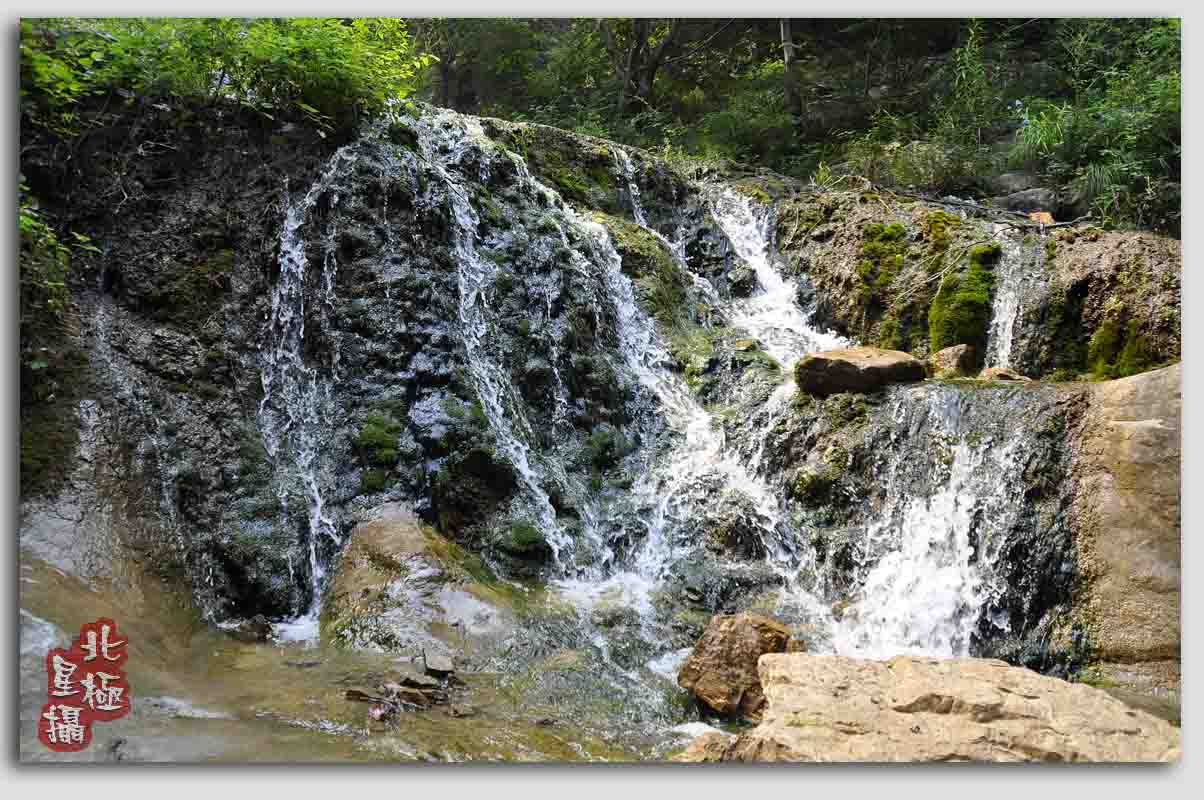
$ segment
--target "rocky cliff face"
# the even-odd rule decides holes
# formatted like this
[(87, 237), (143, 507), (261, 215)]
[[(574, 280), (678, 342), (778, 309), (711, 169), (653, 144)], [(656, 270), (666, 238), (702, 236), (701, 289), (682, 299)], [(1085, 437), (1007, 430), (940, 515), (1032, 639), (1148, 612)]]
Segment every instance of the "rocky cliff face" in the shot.
[[(425, 108), (332, 146), (296, 127), (267, 128), (211, 112), (154, 111), (115, 120), (121, 137), (85, 139), (86, 169), (34, 155), (23, 168), (34, 190), (103, 246), (75, 275), (84, 379), (70, 386), (64, 420), (79, 440), (55, 454), (68, 468), (23, 496), (21, 546), (78, 574), (104, 571), (117, 543), (192, 591), (213, 621), (267, 614), (283, 634), (298, 617), (317, 625), (322, 596), (348, 598), (349, 570), (385, 569), (364, 586), (380, 591), (399, 578), (388, 544), (361, 541), (386, 508), (412, 508), (440, 553), (462, 547), (458, 567), (427, 553), (460, 591), (518, 585), (554, 598), (529, 618), (522, 603), (501, 609), (542, 630), (533, 643), (492, 641), (481, 659), (528, 666), (584, 650), (612, 666), (598, 696), (634, 675), (667, 674), (715, 611), (772, 613), (812, 649), (861, 654), (989, 655), (1067, 675), (1100, 658), (1109, 663), (1176, 659), (1177, 630), (1165, 612), (1177, 589), (1177, 531), (1164, 513), (1152, 539), (1131, 509), (1148, 477), (1161, 496), (1178, 487), (1167, 438), (1175, 400), (1149, 411), (1160, 371), (1113, 384), (932, 381), (816, 398), (794, 387), (791, 366), (807, 352), (878, 343), (921, 356), (943, 344), (974, 344), (979, 362), (1034, 375), (1120, 374), (1178, 357), (1178, 243), (1142, 234), (1003, 229), (952, 207), (857, 192), (820, 192), (773, 176), (684, 168), (602, 140)], [(406, 650), (383, 602), (347, 644)], [(1145, 566), (1125, 567), (1104, 514), (1134, 521), (1117, 536), (1144, 543)], [(328, 605), (327, 629), (347, 615)], [(1144, 639), (1120, 630), (1139, 619)]]

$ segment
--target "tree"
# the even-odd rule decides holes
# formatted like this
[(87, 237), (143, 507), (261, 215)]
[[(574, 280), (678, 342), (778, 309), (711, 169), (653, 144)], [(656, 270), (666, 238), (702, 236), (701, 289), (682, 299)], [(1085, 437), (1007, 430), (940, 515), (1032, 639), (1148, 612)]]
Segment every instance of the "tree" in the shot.
[(599, 20), (598, 25), (618, 78), (619, 89), (614, 112), (617, 118), (625, 117), (629, 104), (650, 105), (656, 75), (669, 49), (673, 46), (681, 28), (680, 19), (659, 20), (639, 18), (628, 20)]
[(801, 118), (803, 113), (801, 97), (799, 90), (797, 76), (795, 72), (795, 52), (796, 46), (793, 41), (791, 33), (791, 20), (783, 17), (780, 21), (781, 44), (783, 53), (784, 77), (784, 88), (787, 108), (795, 118)]

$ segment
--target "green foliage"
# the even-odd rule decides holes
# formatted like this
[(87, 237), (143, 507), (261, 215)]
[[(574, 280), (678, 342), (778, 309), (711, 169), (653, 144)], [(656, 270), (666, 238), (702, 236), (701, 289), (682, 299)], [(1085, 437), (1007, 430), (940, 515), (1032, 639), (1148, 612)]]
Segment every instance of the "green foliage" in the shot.
[(278, 109), (298, 112), (326, 128), (350, 123), (362, 116), (382, 113), (413, 90), (419, 72), (431, 62), (429, 57), (415, 55), (405, 22), (394, 18), (291, 18), (287, 19), (197, 18), (57, 19), (22, 20), (21, 37), (21, 107), (33, 122), (62, 133), (75, 132), (80, 102), (89, 96), (119, 90), (152, 97), (190, 99), (229, 99), (269, 115)]
[(1133, 224), (1178, 233), (1181, 213), (1178, 187), (1181, 155), (1181, 30), (1179, 20), (1163, 19), (1120, 25), (1106, 25), (1097, 20), (1066, 20), (1061, 28), (1065, 70), (1073, 100), (1032, 98), (1018, 106), (1022, 127), (1011, 155), (1015, 164), (1035, 165), (1055, 180), (1072, 188), (1083, 206), (1090, 207), (1106, 225)]
[(930, 347), (933, 352), (958, 344), (971, 344), (979, 352), (984, 351), (991, 312), (991, 299), (995, 278), (991, 268), (1000, 257), (1001, 249), (998, 243), (993, 242), (971, 248), (968, 269), (962, 274), (952, 274), (945, 277), (928, 311)]

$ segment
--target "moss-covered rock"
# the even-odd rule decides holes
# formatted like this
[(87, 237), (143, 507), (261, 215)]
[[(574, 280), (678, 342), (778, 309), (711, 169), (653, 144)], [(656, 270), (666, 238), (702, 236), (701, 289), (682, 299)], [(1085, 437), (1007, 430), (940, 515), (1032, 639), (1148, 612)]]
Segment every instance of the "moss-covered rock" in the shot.
[(992, 270), (1002, 251), (998, 243), (993, 242), (972, 247), (969, 253), (969, 266), (963, 273), (946, 276), (928, 311), (930, 347), (935, 351), (960, 344), (966, 344), (975, 348), (976, 352), (984, 352), (991, 315), (995, 276)]

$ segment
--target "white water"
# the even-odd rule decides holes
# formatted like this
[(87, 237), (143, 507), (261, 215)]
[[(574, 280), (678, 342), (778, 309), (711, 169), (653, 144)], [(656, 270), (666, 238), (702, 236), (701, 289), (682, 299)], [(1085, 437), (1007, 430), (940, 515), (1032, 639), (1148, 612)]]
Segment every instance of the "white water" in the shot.
[(628, 196), (632, 207), (633, 217), (636, 223), (642, 227), (647, 227), (647, 221), (641, 203), (639, 187), (635, 180), (635, 170), (629, 155), (622, 149), (618, 147), (612, 148), (616, 162), (619, 168), (620, 176), (624, 179)]
[(1010, 236), (1007, 226), (995, 225), (992, 233), (1000, 243), (1003, 251), (995, 270), (995, 293), (984, 361), (986, 367), (1012, 368), (1012, 349), (1016, 322), (1019, 317), (1023, 300), (1029, 285), (1040, 278), (1040, 271), (1028, 257), (1023, 244), (1013, 232)]
[[(419, 121), (420, 142), (426, 161), (435, 166), (444, 183), (455, 220), (453, 247), (456, 257), (460, 295), (459, 320), (467, 353), (469, 372), (486, 417), (502, 451), (518, 473), (539, 529), (544, 533), (558, 563), (563, 561), (573, 544), (557, 521), (548, 495), (531, 462), (530, 449), (521, 434), (531, 435), (531, 425), (523, 413), (521, 403), (513, 401), (515, 389), (488, 351), (487, 289), (492, 283), (498, 266), (495, 261), (482, 257), (477, 250), (477, 217), (470, 204), (465, 189), (448, 168), (458, 162), (467, 150), (485, 138), (477, 123), (470, 123), (465, 131), (437, 117)], [(487, 175), (488, 161), (482, 158), (482, 179)], [(529, 180), (523, 164), (520, 177)], [(544, 186), (537, 189), (553, 197)]]
[(739, 255), (754, 271), (762, 291), (751, 298), (734, 304), (730, 316), (731, 325), (747, 331), (761, 343), (762, 349), (774, 358), (786, 369), (805, 354), (847, 347), (852, 343), (838, 335), (816, 329), (797, 303), (797, 285), (783, 278), (770, 262), (769, 214), (754, 212), (751, 199), (726, 187), (713, 192), (712, 207), (715, 218)]
[[(291, 500), (299, 485), (304, 500), (312, 599), (308, 611), (301, 618), (278, 625), (273, 633), (279, 639), (289, 641), (315, 641), (325, 569), (318, 548), (320, 536), (326, 536), (337, 545), (341, 542), (334, 523), (325, 513), (319, 463), (334, 410), (333, 390), (337, 375), (337, 347), (331, 348), (330, 362), (322, 368), (306, 362), (306, 285), (311, 271), (301, 230), (320, 196), (329, 190), (336, 175), (354, 161), (349, 149), (344, 147), (334, 155), (323, 173), (298, 202), (288, 204), (280, 241), (279, 276), (272, 293), (267, 342), (262, 348), (261, 381), (264, 393), (256, 419), (267, 452), (276, 467), (278, 500), (284, 520), (292, 520)], [(333, 309), (335, 275), (337, 268), (332, 245), (333, 231), (329, 231), (323, 246), (324, 256), (318, 276), (321, 302), (318, 309), (319, 326), (326, 327), (327, 314)], [(334, 193), (330, 202), (337, 206), (338, 196)]]

